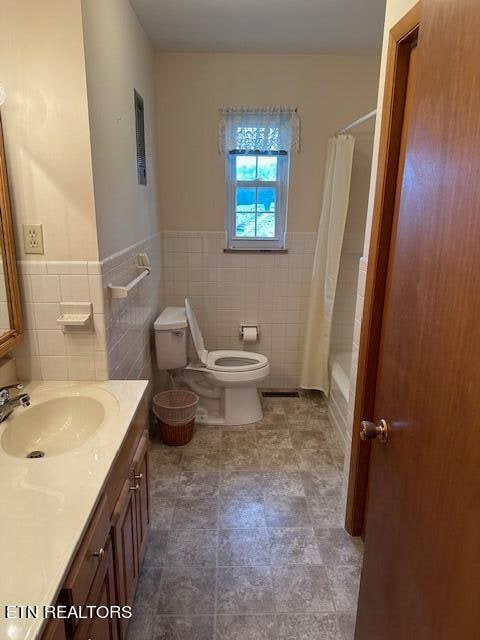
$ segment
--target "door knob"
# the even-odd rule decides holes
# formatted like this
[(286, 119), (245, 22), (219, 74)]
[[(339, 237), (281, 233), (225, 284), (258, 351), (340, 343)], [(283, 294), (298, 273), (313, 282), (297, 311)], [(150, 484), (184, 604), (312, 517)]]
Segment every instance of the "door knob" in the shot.
[(384, 419), (380, 419), (378, 423), (371, 422), (366, 420), (361, 422), (361, 426), (360, 437), (363, 441), (376, 439), (380, 442), (384, 444), (388, 442), (389, 432), (389, 428), (387, 423)]

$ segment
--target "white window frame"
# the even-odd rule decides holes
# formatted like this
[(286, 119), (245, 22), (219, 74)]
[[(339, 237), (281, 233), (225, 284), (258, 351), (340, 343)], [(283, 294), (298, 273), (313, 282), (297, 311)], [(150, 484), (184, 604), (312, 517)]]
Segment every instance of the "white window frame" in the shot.
[[(235, 250), (281, 250), (285, 249), (288, 200), (289, 176), (290, 170), (290, 152), (272, 152), (268, 154), (257, 152), (241, 154), (235, 151), (227, 152), (226, 158), (227, 204), (226, 226), (227, 232), (227, 248)], [(271, 238), (248, 238), (236, 236), (236, 189), (243, 187), (276, 187), (277, 197), (275, 207), (275, 236)], [(256, 180), (252, 181), (236, 181), (236, 159), (237, 155), (260, 156), (271, 155), (277, 157), (277, 181)]]

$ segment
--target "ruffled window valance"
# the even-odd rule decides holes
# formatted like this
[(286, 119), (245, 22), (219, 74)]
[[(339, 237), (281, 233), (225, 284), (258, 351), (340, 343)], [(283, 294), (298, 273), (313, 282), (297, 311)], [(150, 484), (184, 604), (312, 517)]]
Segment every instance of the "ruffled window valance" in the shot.
[(288, 107), (270, 107), (262, 108), (240, 107), (225, 107), (220, 109), (219, 134), (219, 153), (228, 153), (233, 151), (244, 153), (290, 152), (292, 150), (300, 151), (300, 121), (296, 109)]

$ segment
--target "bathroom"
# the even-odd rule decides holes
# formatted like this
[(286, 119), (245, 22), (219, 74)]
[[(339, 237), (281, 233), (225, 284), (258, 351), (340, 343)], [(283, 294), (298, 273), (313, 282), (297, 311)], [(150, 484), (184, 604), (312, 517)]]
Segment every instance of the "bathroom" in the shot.
[[(396, 444), (397, 422), (383, 420), (373, 401), (393, 397), (393, 393), (373, 393), (392, 361), (386, 350), (392, 342), (380, 339), (380, 306), (391, 300), (379, 293), (397, 282), (385, 274), (395, 246), (385, 239), (397, 226), (384, 217), (399, 204), (391, 171), (402, 171), (410, 113), (410, 99), (421, 7), (412, 0), (358, 0), (246, 3), (182, 0), (3, 0), (0, 9), (0, 208), (2, 235), (0, 310), (0, 494), (7, 525), (0, 529), (4, 582), (1, 588), (0, 638), (12, 640), (354, 640), (401, 638), (373, 613), (371, 596), (386, 579), (375, 560), (374, 538), (387, 559), (385, 542), (371, 524), (388, 502), (367, 479), (383, 477), (382, 443)], [(176, 397), (191, 413), (183, 420), (170, 408)]]

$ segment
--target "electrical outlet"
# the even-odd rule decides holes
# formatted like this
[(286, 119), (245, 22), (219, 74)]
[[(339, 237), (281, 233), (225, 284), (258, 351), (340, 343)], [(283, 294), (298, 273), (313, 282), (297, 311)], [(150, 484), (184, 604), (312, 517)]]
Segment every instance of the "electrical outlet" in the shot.
[(27, 254), (44, 254), (44, 249), (42, 225), (40, 224), (23, 224), (24, 252)]

